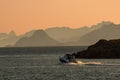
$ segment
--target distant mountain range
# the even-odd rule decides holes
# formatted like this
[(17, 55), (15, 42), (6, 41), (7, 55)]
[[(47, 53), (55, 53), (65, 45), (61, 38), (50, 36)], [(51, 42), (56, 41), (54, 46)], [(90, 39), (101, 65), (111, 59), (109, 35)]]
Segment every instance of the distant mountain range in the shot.
[(46, 46), (56, 46), (60, 43), (59, 42), (53, 39), (46, 34), (45, 31), (41, 30), (36, 30), (33, 34), (33, 35), (28, 37), (24, 37), (17, 41), (14, 46), (17, 47), (33, 47)]
[(68, 27), (60, 27), (62, 28), (58, 27), (53, 27), (55, 28), (50, 28), (45, 30), (45, 32), (49, 34), (49, 36), (53, 37), (55, 39), (60, 42), (66, 42), (77, 41), (78, 39), (76, 38), (78, 38), (86, 33), (90, 32), (89, 31), (89, 28), (87, 27), (75, 29), (72, 29)]
[(98, 25), (100, 25), (102, 26), (98, 29), (97, 30), (93, 30), (93, 31), (88, 33), (81, 37), (79, 41), (77, 42), (81, 45), (90, 45), (95, 43), (101, 39), (107, 39), (105, 40), (116, 39), (120, 39), (120, 25), (119, 24), (117, 25), (111, 22), (103, 22)]
[(87, 34), (88, 34), (93, 31), (97, 30), (103, 27), (107, 24), (112, 23), (110, 22), (104, 22), (103, 20), (103, 22), (96, 24), (98, 25), (93, 25), (90, 27), (85, 26), (80, 28), (72, 29), (68, 27), (58, 27), (50, 28), (45, 30), (49, 35), (55, 39), (60, 42), (64, 42), (62, 43), (67, 42), (74, 42), (80, 40), (80, 38)]
[(83, 27), (75, 29), (72, 29), (68, 27), (60, 27), (62, 28), (58, 27), (51, 28), (44, 30), (33, 30), (25, 33), (25, 34), (17, 36), (15, 32), (13, 31), (12, 31), (8, 34), (4, 33), (0, 33), (0, 47), (11, 47), (9, 46), (18, 47), (24, 47), (28, 46), (26, 47), (43, 46), (81, 46), (85, 45), (86, 46), (96, 43), (98, 40), (103, 39), (109, 40), (110, 39), (120, 39), (120, 26), (119, 24), (115, 24), (111, 22), (106, 22), (102, 21), (104, 22), (99, 23), (96, 25), (94, 25), (90, 27)]
[[(64, 42), (62, 43), (66, 42), (70, 42), (79, 40), (81, 36), (82, 36), (94, 30), (92, 26), (92, 28), (90, 28), (86, 26), (85, 27), (74, 29), (72, 29), (68, 27), (58, 27), (50, 28), (45, 30), (49, 35), (55, 39), (60, 42)], [(97, 28), (96, 27), (96, 29), (97, 29)]]

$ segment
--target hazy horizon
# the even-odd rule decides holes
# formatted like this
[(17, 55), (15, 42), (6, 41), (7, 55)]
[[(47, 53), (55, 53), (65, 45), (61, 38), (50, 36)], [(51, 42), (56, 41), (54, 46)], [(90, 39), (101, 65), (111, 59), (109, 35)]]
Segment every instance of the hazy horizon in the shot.
[[(10, 31), (6, 32), (0, 32), (0, 33), (4, 33), (9, 34), (9, 33), (14, 31), (17, 36), (22, 35), (23, 35), (28, 32), (30, 32), (36, 30), (42, 30), (46, 31), (47, 30), (56, 28), (57, 30), (57, 28), (60, 29), (65, 28), (63, 29), (67, 28), (65, 29), (71, 29), (75, 30), (76, 29), (88, 27), (89, 28), (95, 27), (94, 26), (105, 22), (106, 24), (107, 22), (111, 23), (115, 24), (115, 23), (110, 21), (101, 21), (101, 22), (94, 24), (93, 24), (90, 26), (83, 26), (74, 28), (69, 26), (56, 26), (45, 28), (46, 29), (39, 28), (35, 29), (37, 28), (31, 29), (29, 29), (22, 33), (18, 33), (16, 30), (12, 30), (12, 28)], [(119, 23), (117, 24), (115, 25), (119, 25), (120, 23)]]
[(120, 13), (119, 9), (120, 5), (119, 6), (120, 1), (118, 0), (79, 0), (0, 0), (0, 29), (1, 27), (0, 32), (7, 32), (7, 33), (12, 30), (16, 31), (17, 34), (21, 34), (31, 30), (34, 29), (44, 29), (52, 27), (61, 26), (68, 26), (71, 28), (78, 28), (84, 26), (90, 26), (94, 24), (96, 24), (102, 21), (111, 21), (115, 23), (120, 23), (120, 19), (119, 15)]

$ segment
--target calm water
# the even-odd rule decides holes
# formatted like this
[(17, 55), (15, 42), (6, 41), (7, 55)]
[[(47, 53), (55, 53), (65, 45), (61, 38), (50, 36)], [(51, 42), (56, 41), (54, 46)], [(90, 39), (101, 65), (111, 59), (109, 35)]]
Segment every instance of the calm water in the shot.
[(58, 57), (65, 54), (66, 53), (70, 53), (79, 51), (86, 48), (78, 47), (56, 47), (48, 48), (50, 47), (45, 48), (46, 47), (42, 48), (17, 48), (9, 49), (11, 48), (4, 49), (0, 49), (0, 80), (120, 80), (120, 59), (82, 59), (79, 61), (86, 62), (100, 62), (104, 65), (65, 65), (60, 63), (58, 59)]

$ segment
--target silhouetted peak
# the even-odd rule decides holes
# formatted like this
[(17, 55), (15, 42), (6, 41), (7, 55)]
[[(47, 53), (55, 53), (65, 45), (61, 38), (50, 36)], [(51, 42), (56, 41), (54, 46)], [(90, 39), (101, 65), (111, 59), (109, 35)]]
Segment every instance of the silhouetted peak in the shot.
[(96, 30), (102, 28), (106, 28), (111, 27), (111, 28), (116, 25), (112, 22), (110, 21), (101, 21), (103, 22), (96, 24), (98, 25), (93, 25), (92, 28), (92, 30)]
[(37, 30), (33, 33), (36, 34), (45, 34), (45, 31), (43, 30)]
[(103, 21), (100, 23), (98, 23), (98, 26), (111, 26), (115, 25), (113, 22), (109, 21)]
[(16, 35), (17, 34), (13, 31), (12, 30), (9, 34), (9, 37), (15, 37)]
[(101, 24), (115, 24), (113, 22), (109, 21), (102, 21)]
[(20, 47), (24, 46), (25, 48), (25, 46), (29, 47), (33, 46), (31, 47), (36, 46), (49, 46), (56, 45), (58, 42), (47, 35), (45, 31), (43, 30), (35, 30), (32, 36), (28, 37), (21, 38), (21, 39), (16, 42), (15, 46), (19, 46)]
[(44, 36), (47, 35), (45, 31), (43, 30), (37, 30), (33, 33), (32, 37), (33, 35), (35, 37), (36, 35), (36, 37), (40, 36)]

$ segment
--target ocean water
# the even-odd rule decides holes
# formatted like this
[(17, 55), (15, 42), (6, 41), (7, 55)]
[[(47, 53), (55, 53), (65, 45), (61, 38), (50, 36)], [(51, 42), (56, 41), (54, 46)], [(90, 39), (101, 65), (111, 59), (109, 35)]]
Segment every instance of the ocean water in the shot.
[[(120, 59), (81, 59), (77, 60), (83, 62), (79, 64), (61, 64), (59, 61), (59, 56), (61, 56), (67, 53), (71, 53), (79, 51), (85, 49), (85, 47), (46, 47), (42, 48), (1, 48), (0, 51), (0, 80), (120, 80)], [(101, 64), (96, 64), (96, 63), (100, 63)], [(87, 63), (89, 64), (86, 64)]]

